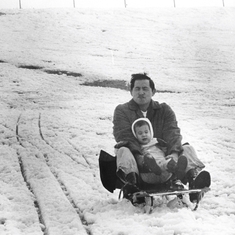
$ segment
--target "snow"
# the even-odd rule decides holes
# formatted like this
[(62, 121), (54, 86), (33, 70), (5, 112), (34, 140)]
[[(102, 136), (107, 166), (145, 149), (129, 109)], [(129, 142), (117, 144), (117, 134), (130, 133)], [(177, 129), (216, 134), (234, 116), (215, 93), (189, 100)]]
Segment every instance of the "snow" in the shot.
[[(189, 235), (216, 234), (235, 235), (235, 194), (234, 171), (235, 95), (235, 63), (235, 8), (161, 8), (155, 9), (49, 9), (0, 10), (0, 42), (1, 46), (0, 65), (0, 235), (26, 235), (33, 234), (63, 235), (86, 234), (102, 235), (153, 234), (185, 234)], [(117, 104), (128, 101), (131, 97), (128, 91), (112, 88), (84, 86), (81, 83), (104, 79), (129, 81), (131, 73), (148, 72), (155, 82), (158, 92), (153, 98), (159, 101), (168, 103), (175, 112), (185, 141), (189, 142), (195, 147), (200, 158), (205, 164), (212, 177), (211, 191), (207, 193), (201, 202), (197, 211), (192, 211), (187, 208), (168, 208), (164, 199), (159, 198), (151, 215), (143, 213), (143, 208), (134, 207), (125, 200), (118, 200), (118, 190), (112, 194), (105, 190), (100, 182), (98, 164), (99, 151), (103, 149), (112, 154), (115, 142), (112, 135), (112, 119), (113, 111)], [(46, 70), (56, 70), (82, 73), (80, 77), (68, 76), (64, 74), (49, 74)], [(22, 66), (39, 66), (32, 69), (22, 68)]]

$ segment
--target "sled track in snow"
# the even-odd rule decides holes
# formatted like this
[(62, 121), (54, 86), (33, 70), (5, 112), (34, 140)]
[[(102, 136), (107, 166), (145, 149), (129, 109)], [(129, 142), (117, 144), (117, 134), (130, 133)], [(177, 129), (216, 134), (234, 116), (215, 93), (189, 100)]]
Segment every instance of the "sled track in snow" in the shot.
[(19, 134), (19, 125), (20, 119), (22, 114), (20, 114), (17, 120), (16, 127), (16, 138), (19, 144), (23, 147), (24, 147), (21, 141)]
[[(90, 169), (92, 169), (91, 163), (88, 161), (84, 154), (80, 155), (83, 157)], [(69, 141), (67, 141), (73, 148), (76, 152), (80, 153), (79, 149), (75, 148), (77, 147), (73, 145), (75, 144), (73, 144)], [(96, 177), (94, 173), (93, 175), (95, 177)]]
[(14, 134), (15, 130), (8, 126), (4, 123), (0, 123), (1, 126), (6, 129), (11, 131), (13, 134), (11, 136), (7, 136), (8, 141), (10, 139), (16, 138), (15, 133)]
[[(47, 154), (43, 154), (43, 156), (47, 166), (54, 177), (59, 184), (64, 194), (78, 215), (83, 225), (85, 230), (88, 235), (92, 235), (92, 234), (89, 228), (89, 225), (85, 218), (81, 209), (77, 207), (77, 205), (69, 194), (65, 184), (60, 180), (58, 176), (56, 171), (52, 169), (49, 163), (49, 159)], [(43, 230), (42, 231), (44, 235), (47, 235), (46, 231), (46, 227), (44, 222), (40, 208), (37, 199), (34, 203), (36, 209), (38, 213), (39, 222), (42, 224), (45, 229)], [(17, 153), (22, 174), (23, 177), (29, 190), (34, 194), (29, 182), (28, 183), (27, 178), (24, 173), (25, 172), (23, 163), (19, 153)], [(56, 149), (47, 142), (44, 137), (42, 133), (41, 126), (41, 115), (39, 115), (38, 124), (40, 138), (50, 147), (61, 154), (65, 154)], [(17, 140), (22, 147), (26, 148), (23, 143), (21, 139), (23, 139), (19, 134), (19, 126), (21, 115), (22, 114), (20, 114), (17, 120), (16, 129), (16, 136)], [(26, 141), (32, 145), (32, 146), (37, 148), (40, 151), (37, 146), (30, 142), (24, 139), (24, 141)], [(65, 155), (71, 158), (71, 159), (77, 163), (78, 163), (77, 161), (76, 161), (67, 154)], [(86, 167), (85, 165), (79, 162), (80, 165), (81, 164)]]
[(59, 184), (64, 194), (67, 198), (70, 203), (77, 213), (86, 231), (88, 235), (92, 235), (92, 234), (88, 226), (90, 226), (89, 225), (84, 216), (82, 211), (78, 208), (76, 204), (72, 198), (69, 194), (67, 189), (65, 185), (60, 179), (59, 181), (59, 178), (57, 174), (54, 170), (52, 170), (49, 164), (49, 159), (47, 155), (48, 154), (44, 154), (44, 158), (51, 172), (54, 176)]
[(87, 164), (87, 165), (84, 164), (80, 162), (79, 161), (68, 154), (57, 149), (48, 142), (44, 137), (42, 132), (41, 123), (41, 114), (39, 114), (38, 123), (39, 133), (41, 138), (49, 147), (58, 152), (61, 154), (65, 155), (72, 159), (75, 163), (82, 165), (85, 167), (90, 167), (91, 169), (90, 164), (84, 156), (82, 155), (85, 160)]
[[(34, 193), (30, 184), (27, 179), (26, 175), (25, 174), (25, 169), (24, 165), (22, 161), (22, 159), (18, 150), (17, 149), (17, 154), (19, 163), (22, 176), (29, 191), (33, 194), (35, 199), (37, 199), (37, 198)], [(46, 230), (43, 228), (46, 228), (45, 223), (42, 216), (41, 210), (39, 206), (39, 204), (37, 200), (34, 200), (34, 204), (36, 212), (37, 212), (39, 221), (43, 226), (43, 227), (41, 226), (42, 233), (45, 235), (47, 235)], [(20, 146), (23, 146), (21, 147), (26, 148), (23, 143), (22, 144), (21, 137), (19, 135), (19, 126), (21, 115), (22, 114), (20, 114), (17, 120), (16, 127), (16, 132), (15, 130), (16, 136), (16, 138)]]
[[(88, 226), (90, 226), (89, 225), (84, 216), (82, 212), (76, 205), (76, 204), (72, 198), (69, 194), (67, 189), (64, 183), (59, 180), (59, 177), (58, 177), (56, 172), (52, 170), (49, 164), (49, 159), (47, 155), (45, 154), (44, 153), (44, 157), (48, 167), (50, 168), (50, 170), (60, 185), (60, 186), (68, 200), (79, 216), (80, 219), (88, 235), (92, 235), (92, 234)], [(69, 157), (74, 161), (79, 164), (81, 164), (86, 167), (88, 167), (79, 162), (73, 158), (69, 155), (65, 153), (63, 153), (49, 144), (49, 142), (44, 138), (41, 127), (41, 114), (39, 114), (38, 122), (38, 126), (41, 139), (48, 145), (53, 149), (61, 154), (64, 154)], [(90, 166), (89, 162), (86, 161), (88, 166), (90, 167)]]
[[(17, 152), (19, 164), (20, 166), (22, 176), (24, 180), (29, 191), (33, 194), (35, 199), (36, 199), (36, 197), (29, 182), (28, 183), (27, 178), (24, 172), (25, 172), (25, 168), (20, 155), (19, 152)], [(34, 200), (34, 204), (36, 211), (37, 212), (39, 221), (41, 225), (42, 225), (44, 226), (40, 226), (42, 231), (44, 235), (47, 235), (47, 233), (45, 229), (46, 228), (44, 220), (42, 216), (41, 210), (39, 206), (39, 204), (37, 200)]]

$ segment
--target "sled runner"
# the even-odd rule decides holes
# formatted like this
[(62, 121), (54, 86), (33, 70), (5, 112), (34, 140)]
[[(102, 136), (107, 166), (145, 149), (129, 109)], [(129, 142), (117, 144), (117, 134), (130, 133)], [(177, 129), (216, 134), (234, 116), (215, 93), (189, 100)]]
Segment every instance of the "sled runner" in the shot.
[[(145, 191), (142, 191), (136, 192), (129, 196), (128, 200), (130, 200), (133, 205), (136, 206), (140, 204), (144, 204), (145, 205), (145, 209), (147, 213), (151, 213), (153, 209), (154, 204), (154, 200), (158, 198), (159, 197), (166, 197), (172, 195), (178, 196), (177, 197), (167, 203), (167, 207), (173, 208), (180, 204), (190, 208), (190, 209), (194, 211), (197, 210), (199, 203), (206, 192), (207, 192), (211, 189), (208, 187), (206, 187), (202, 189), (190, 189), (188, 190), (186, 189), (174, 191), (170, 191), (152, 192), (149, 193)], [(194, 201), (192, 202), (190, 201), (189, 196), (191, 194), (195, 194), (196, 196)]]

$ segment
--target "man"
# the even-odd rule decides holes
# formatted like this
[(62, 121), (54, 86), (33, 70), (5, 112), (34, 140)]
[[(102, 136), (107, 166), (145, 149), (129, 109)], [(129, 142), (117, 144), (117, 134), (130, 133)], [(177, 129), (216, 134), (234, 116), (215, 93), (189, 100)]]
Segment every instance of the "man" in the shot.
[[(164, 143), (166, 148), (165, 154), (167, 159), (173, 159), (169, 163), (169, 169), (180, 168), (185, 172), (184, 183), (190, 182), (190, 188), (195, 187), (194, 183), (194, 179), (197, 172), (204, 168), (204, 164), (198, 159), (194, 150), (191, 145), (186, 145), (182, 146), (181, 142), (182, 138), (177, 122), (175, 114), (169, 105), (152, 100), (152, 98), (156, 92), (155, 85), (151, 78), (147, 76), (144, 72), (143, 74), (133, 74), (130, 83), (130, 91), (132, 98), (129, 102), (118, 105), (114, 111), (113, 124), (113, 133), (117, 143), (116, 148), (118, 149), (117, 154), (117, 175), (125, 184), (132, 185), (139, 189), (141, 183), (141, 179), (138, 165), (136, 159), (139, 154), (142, 154), (140, 145), (132, 133), (131, 126), (134, 121), (139, 118), (145, 117), (149, 119), (153, 127), (154, 137)], [(178, 159), (182, 154), (187, 157), (187, 162), (183, 161), (183, 165), (178, 164)], [(209, 186), (210, 182), (210, 178), (207, 171), (208, 180), (207, 185), (201, 185), (201, 187)], [(151, 163), (149, 163), (149, 168), (151, 168)]]

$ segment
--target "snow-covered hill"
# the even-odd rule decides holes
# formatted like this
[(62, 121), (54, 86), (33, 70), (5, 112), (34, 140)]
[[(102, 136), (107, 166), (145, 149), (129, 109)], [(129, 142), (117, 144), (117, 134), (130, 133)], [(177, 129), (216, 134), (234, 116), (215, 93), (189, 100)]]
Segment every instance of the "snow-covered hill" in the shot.
[[(33, 234), (65, 235), (86, 234), (98, 235), (125, 234), (185, 234), (189, 235), (220, 234), (230, 235), (235, 234), (235, 204), (234, 159), (235, 143), (234, 139), (235, 127), (235, 63), (235, 8), (162, 8), (160, 9), (119, 9), (107, 10), (76, 9), (38, 10), (1, 10), (0, 15), (0, 144), (0, 234), (28, 235)], [(186, 209), (169, 209), (160, 198), (158, 204), (151, 215), (146, 214), (139, 208), (134, 208), (127, 200), (117, 201), (117, 192), (112, 195), (103, 188), (99, 179), (98, 156), (100, 149), (113, 153), (112, 119), (113, 111), (117, 104), (125, 102), (131, 98), (128, 91), (114, 88), (83, 86), (83, 82), (90, 82), (98, 80), (123, 80), (128, 82), (131, 74), (145, 71), (154, 79), (158, 92), (153, 99), (170, 104), (177, 116), (185, 142), (190, 142), (196, 149), (199, 156), (212, 176), (211, 192), (207, 193), (196, 212)]]

